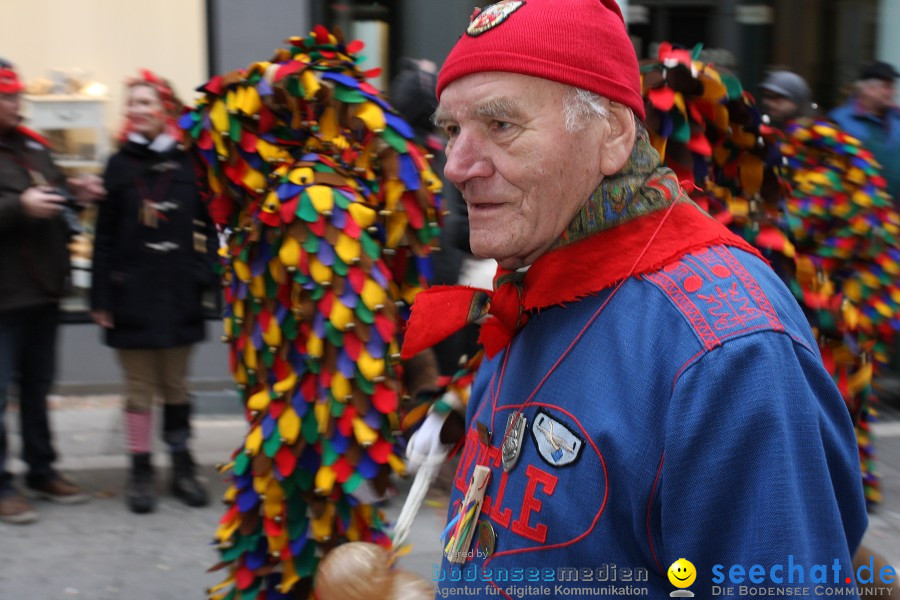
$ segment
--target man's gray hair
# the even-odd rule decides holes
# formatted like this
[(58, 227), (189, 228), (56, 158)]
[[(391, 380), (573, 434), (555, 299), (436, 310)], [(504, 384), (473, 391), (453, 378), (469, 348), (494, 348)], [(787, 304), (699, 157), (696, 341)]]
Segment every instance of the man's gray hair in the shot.
[(609, 114), (603, 97), (595, 93), (580, 88), (572, 87), (564, 99), (565, 129), (569, 132), (579, 131), (585, 127), (592, 118), (599, 117), (606, 118)]

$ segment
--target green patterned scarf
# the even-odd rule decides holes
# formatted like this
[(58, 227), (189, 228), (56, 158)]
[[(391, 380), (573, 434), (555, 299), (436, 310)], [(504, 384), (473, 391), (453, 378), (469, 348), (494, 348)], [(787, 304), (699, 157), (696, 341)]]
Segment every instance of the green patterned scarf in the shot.
[[(632, 220), (670, 206), (672, 201), (694, 203), (682, 190), (673, 170), (662, 165), (658, 154), (650, 143), (648, 133), (641, 123), (636, 123), (635, 143), (628, 161), (618, 173), (604, 179), (559, 238), (547, 252), (552, 251)], [(495, 289), (510, 283), (516, 286), (521, 297), (525, 270), (511, 271), (499, 269), (494, 285)]]
[(680, 193), (680, 185), (673, 171), (662, 165), (658, 153), (651, 145), (647, 131), (641, 124), (637, 122), (634, 147), (628, 161), (618, 173), (604, 179), (550, 250), (576, 242), (596, 233), (622, 224), (633, 219), (669, 206), (674, 198), (678, 201), (690, 201), (685, 194)]

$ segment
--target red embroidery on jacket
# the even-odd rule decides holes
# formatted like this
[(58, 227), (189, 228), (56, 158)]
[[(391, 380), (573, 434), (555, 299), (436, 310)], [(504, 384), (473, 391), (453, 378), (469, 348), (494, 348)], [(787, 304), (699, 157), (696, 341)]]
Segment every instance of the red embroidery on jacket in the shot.
[(747, 325), (749, 321), (757, 318), (762, 314), (760, 310), (749, 305), (750, 299), (738, 289), (737, 281), (733, 281), (727, 292), (719, 286), (715, 286), (715, 293), (711, 295), (698, 294), (698, 297), (710, 305), (709, 314), (716, 318), (712, 326), (718, 330), (729, 329)]
[(512, 525), (512, 531), (522, 536), (542, 544), (546, 541), (547, 531), (547, 526), (539, 523), (532, 527), (528, 523), (532, 512), (540, 513), (543, 503), (535, 498), (538, 483), (542, 484), (545, 495), (552, 496), (559, 478), (539, 468), (529, 464), (526, 469), (528, 481), (519, 517)]
[(780, 331), (784, 329), (771, 303), (755, 279), (726, 247), (715, 246), (686, 255), (683, 259), (669, 264), (659, 271), (646, 275), (645, 279), (657, 285), (670, 299), (688, 320), (704, 347), (708, 350), (720, 345), (724, 339), (744, 333), (765, 328)]
[(741, 281), (761, 310), (767, 317), (772, 328), (778, 331), (784, 331), (784, 327), (779, 318), (775, 310), (755, 279), (737, 260), (732, 253), (726, 248), (719, 246), (715, 246), (709, 250), (715, 253), (731, 270)]
[[(500, 469), (500, 478), (495, 496), (486, 495), (482, 509), (483, 513), (489, 515), (490, 518), (505, 528), (509, 528), (512, 512), (510, 508), (500, 509), (503, 503), (504, 496), (509, 473)], [(499, 471), (494, 470), (501, 465), (501, 453), (498, 448), (492, 447), (487, 452), (488, 465), (492, 467), (492, 477)]]
[(720, 339), (709, 324), (703, 314), (681, 289), (674, 280), (661, 272), (657, 272), (646, 276), (646, 279), (654, 283), (666, 293), (688, 320), (706, 349), (712, 349), (720, 344)]
[(486, 493), (482, 508), (482, 514), (487, 515), (500, 526), (537, 543), (545, 543), (548, 529), (545, 524), (538, 522), (533, 526), (528, 524), (534, 512), (535, 521), (539, 520), (543, 502), (536, 498), (539, 484), (547, 497), (552, 496), (558, 481), (557, 477), (530, 463), (525, 469), (527, 479), (526, 488), (521, 500), (518, 519), (509, 526), (514, 507), (502, 507), (509, 474), (501, 469), (501, 453), (499, 449), (492, 446), (483, 450), (478, 449), (483, 446), (474, 428), (470, 428), (468, 432), (464, 452), (459, 464), (454, 484), (461, 493), (465, 494), (468, 483), (468, 475), (472, 468), (476, 457), (480, 459), (478, 463), (491, 467), (492, 477), (499, 477), (495, 498)]

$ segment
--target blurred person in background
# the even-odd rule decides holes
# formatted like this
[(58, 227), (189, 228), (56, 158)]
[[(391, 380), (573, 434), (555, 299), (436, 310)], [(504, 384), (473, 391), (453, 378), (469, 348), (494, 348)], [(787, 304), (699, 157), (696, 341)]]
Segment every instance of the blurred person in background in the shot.
[(856, 83), (856, 93), (843, 105), (833, 110), (829, 116), (847, 132), (862, 141), (864, 146), (872, 152), (878, 162), (882, 165), (888, 185), (888, 193), (892, 196), (896, 207), (900, 197), (900, 111), (895, 104), (895, 82), (900, 73), (889, 63), (878, 61), (863, 67)]
[(761, 105), (763, 109), (763, 113), (769, 116), (771, 125), (782, 129), (792, 120), (799, 117), (812, 116), (814, 112), (814, 106), (811, 102), (811, 93), (808, 85), (804, 78), (797, 74), (786, 70), (777, 70), (769, 73), (760, 86)]
[(13, 488), (11, 474), (5, 471), (7, 444), (4, 416), (11, 384), (15, 382), (18, 388), (22, 457), (27, 466), (26, 485), (35, 495), (62, 503), (76, 503), (88, 499), (78, 486), (59, 474), (52, 466), (56, 459), (48, 418), (47, 396), (54, 384), (59, 304), (66, 293), (69, 280), (69, 255), (67, 244), (72, 233), (64, 214), (76, 210), (68, 190), (83, 204), (101, 198), (104, 192), (100, 178), (84, 175), (67, 180), (50, 156), (47, 140), (21, 125), (21, 94), (23, 86), (12, 64), (0, 58), (0, 521), (19, 524), (36, 521), (37, 513), (28, 501)]
[(114, 349), (126, 379), (125, 428), (132, 466), (126, 492), (126, 503), (134, 513), (154, 511), (156, 500), (152, 455), (152, 417), (155, 393), (163, 398), (162, 436), (172, 458), (172, 493), (191, 507), (207, 505), (207, 493), (195, 476), (195, 463), (189, 450), (191, 399), (186, 383), (192, 346), (205, 338), (202, 296), (217, 280), (213, 270), (216, 236), (198, 191), (193, 164), (179, 145), (180, 134), (175, 121), (182, 107), (168, 82), (146, 70), (128, 82), (125, 121), (119, 151), (111, 157), (104, 176), (109, 197), (101, 207), (97, 220), (91, 300), (93, 320), (104, 329), (105, 343)]

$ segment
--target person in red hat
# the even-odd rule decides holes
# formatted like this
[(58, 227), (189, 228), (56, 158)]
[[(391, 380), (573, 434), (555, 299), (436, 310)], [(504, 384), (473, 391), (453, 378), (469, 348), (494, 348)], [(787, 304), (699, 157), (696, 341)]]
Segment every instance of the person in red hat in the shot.
[(410, 356), (478, 318), (485, 357), (472, 388), (466, 416), (466, 432), (443, 537), (444, 560), (434, 571), (439, 596), (507, 597), (711, 596), (711, 586), (733, 587), (748, 581), (778, 588), (801, 568), (808, 582), (818, 565), (837, 565), (842, 585), (867, 523), (853, 426), (837, 387), (823, 367), (810, 327), (792, 295), (758, 253), (692, 202), (652, 147), (644, 126), (638, 63), (618, 5), (612, 0), (504, 0), (475, 13), (438, 74), (436, 121), (449, 138), (445, 176), (461, 190), (467, 204), (473, 253), (500, 261), (492, 290), (438, 287), (417, 295), (401, 353)]
[(76, 503), (87, 499), (78, 486), (62, 476), (52, 466), (57, 457), (52, 443), (47, 411), (47, 396), (53, 384), (54, 376), (59, 302), (66, 292), (69, 254), (67, 248), (70, 230), (63, 215), (70, 189), (83, 204), (103, 197), (104, 191), (98, 176), (82, 176), (67, 180), (51, 159), (46, 141), (36, 133), (22, 126), (20, 95), (23, 87), (13, 66), (0, 58), (0, 522), (27, 523), (36, 520), (37, 514), (29, 502), (13, 487), (11, 474), (5, 471), (7, 444), (3, 421), (10, 385), (14, 380), (18, 385), (23, 458), (28, 468), (26, 483), (32, 494), (61, 503)]

